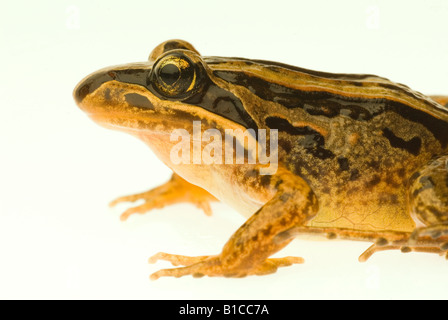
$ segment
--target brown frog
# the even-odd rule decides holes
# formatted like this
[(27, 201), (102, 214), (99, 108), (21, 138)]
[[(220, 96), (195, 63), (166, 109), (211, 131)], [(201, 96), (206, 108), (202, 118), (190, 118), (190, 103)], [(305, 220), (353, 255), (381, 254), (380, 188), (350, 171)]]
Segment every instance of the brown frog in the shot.
[[(166, 165), (174, 171), (172, 179), (161, 187), (139, 194), (120, 198), (112, 203), (144, 199), (145, 203), (127, 210), (121, 218), (179, 202), (192, 202), (211, 215), (210, 202), (218, 199), (229, 204), (249, 219), (231, 236), (218, 255), (191, 257), (162, 253), (156, 254), (150, 261), (162, 259), (184, 267), (160, 270), (152, 275), (152, 280), (164, 276), (201, 275), (235, 277), (273, 273), (280, 267), (303, 262), (302, 257), (268, 258), (302, 234), (318, 234), (331, 238), (369, 241), (374, 243), (358, 259), (363, 261), (376, 251), (400, 248), (402, 252), (419, 251), (447, 254), (448, 246), (448, 98), (443, 96), (429, 97), (381, 77), (361, 74), (338, 74), (314, 71), (275, 62), (238, 58), (202, 57), (191, 44), (180, 40), (169, 40), (157, 46), (150, 55), (148, 61), (105, 68), (90, 75), (80, 82), (73, 93), (76, 102), (93, 120), (106, 127), (127, 132), (145, 141)], [(262, 162), (258, 150), (264, 148), (272, 163)], [(203, 162), (204, 154), (214, 161)], [(238, 158), (237, 150), (243, 150), (243, 157)]]

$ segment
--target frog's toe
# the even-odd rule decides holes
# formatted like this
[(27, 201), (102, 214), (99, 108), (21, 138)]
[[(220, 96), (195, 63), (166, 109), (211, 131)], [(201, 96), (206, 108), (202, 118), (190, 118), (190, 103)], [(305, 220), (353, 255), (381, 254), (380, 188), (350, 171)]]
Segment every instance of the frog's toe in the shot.
[(207, 216), (211, 216), (212, 214), (212, 210), (209, 202), (208, 201), (204, 201), (198, 200), (200, 201), (195, 200), (197, 201), (192, 201), (196, 206), (197, 207), (203, 211)]
[(160, 278), (161, 277), (174, 277), (178, 278), (183, 276), (190, 275), (197, 278), (204, 276), (204, 274), (199, 272), (194, 272), (193, 269), (195, 268), (185, 267), (180, 267), (182, 268), (163, 269), (156, 272), (150, 275), (150, 279), (152, 280), (156, 280)]
[(174, 265), (187, 265), (184, 267), (167, 269), (163, 269), (151, 274), (150, 279), (155, 280), (161, 277), (180, 277), (188, 275), (192, 275), (194, 277), (201, 277), (205, 275), (212, 276), (227, 276), (222, 267), (219, 256), (200, 256), (192, 257), (162, 253), (159, 253), (149, 259), (150, 264), (159, 260), (163, 260), (171, 262)]
[(155, 200), (156, 201), (153, 201), (147, 202), (139, 206), (129, 208), (122, 213), (120, 217), (120, 220), (124, 221), (128, 219), (129, 216), (136, 213), (141, 214), (143, 214), (153, 209), (158, 208), (162, 208), (164, 205)]
[(131, 195), (123, 196), (116, 199), (112, 201), (109, 205), (111, 207), (123, 202), (134, 202), (139, 200), (143, 200), (146, 202), (141, 205), (129, 208), (121, 214), (120, 219), (123, 221), (127, 219), (131, 215), (135, 213), (143, 214), (155, 208), (160, 208), (164, 206), (160, 201), (159, 197), (162, 191), (160, 187), (145, 192)]
[(183, 265), (185, 266), (194, 264), (204, 260), (212, 256), (193, 256), (195, 257), (180, 255), (170, 254), (162, 252), (159, 252), (148, 259), (149, 264), (150, 263), (154, 263), (160, 260), (167, 261), (171, 263), (172, 265), (176, 266)]
[(444, 224), (439, 224), (426, 227), (423, 227), (415, 229), (410, 238), (410, 243), (414, 243), (417, 239), (421, 237), (428, 236), (434, 239), (440, 238), (440, 237), (448, 235), (448, 223), (442, 223)]
[[(386, 239), (381, 239), (372, 245), (360, 255), (358, 259), (360, 262), (364, 262), (370, 258), (373, 254), (381, 251), (392, 250), (399, 250), (404, 253), (414, 252), (437, 253), (441, 255), (445, 255), (448, 260), (448, 237), (440, 235), (439, 237), (431, 239), (431, 237), (425, 236), (422, 237), (420, 233), (414, 232), (408, 240), (405, 239), (395, 242), (388, 243)], [(428, 231), (428, 235), (433, 235), (432, 232)]]
[(120, 203), (125, 202), (133, 202), (137, 201), (141, 199), (149, 199), (158, 195), (157, 188), (145, 192), (119, 197), (110, 202), (108, 206), (113, 207)]
[(274, 258), (266, 259), (266, 261), (258, 266), (257, 268), (253, 270), (254, 271), (249, 274), (260, 275), (264, 275), (274, 273), (279, 269), (277, 268), (290, 266), (294, 264), (301, 264), (305, 262), (305, 260), (301, 257), (293, 257), (289, 256), (289, 257), (278, 258)]
[(283, 267), (290, 266), (294, 264), (302, 264), (305, 262), (304, 258), (300, 257), (288, 256), (289, 257), (277, 258), (270, 258), (265, 261), (275, 265), (277, 267)]

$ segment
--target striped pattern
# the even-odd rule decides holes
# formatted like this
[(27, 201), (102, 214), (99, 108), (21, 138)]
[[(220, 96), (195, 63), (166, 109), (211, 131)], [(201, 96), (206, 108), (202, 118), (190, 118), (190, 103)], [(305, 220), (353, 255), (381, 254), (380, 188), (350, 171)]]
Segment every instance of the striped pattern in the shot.
[[(330, 118), (343, 115), (359, 121), (367, 121), (376, 116), (388, 111), (394, 112), (406, 119), (425, 126), (441, 144), (443, 148), (448, 147), (448, 109), (418, 92), (412, 90), (405, 85), (394, 83), (386, 79), (372, 75), (344, 74), (338, 74), (319, 72), (268, 61), (233, 58), (207, 57), (205, 60), (213, 71), (213, 75), (233, 84), (247, 88), (254, 94), (262, 99), (278, 103), (289, 109), (299, 108), (314, 116), (322, 116)], [(417, 142), (413, 142), (413, 150), (418, 150)]]

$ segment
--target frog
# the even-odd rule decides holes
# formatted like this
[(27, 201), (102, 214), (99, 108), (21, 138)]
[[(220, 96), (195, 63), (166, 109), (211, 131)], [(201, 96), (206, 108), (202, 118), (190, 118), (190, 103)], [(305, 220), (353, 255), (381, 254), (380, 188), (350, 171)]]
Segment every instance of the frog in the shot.
[[(213, 201), (223, 201), (247, 219), (229, 238), (217, 255), (189, 256), (160, 252), (148, 259), (150, 263), (165, 259), (175, 267), (155, 271), (149, 278), (193, 276), (238, 277), (272, 274), (280, 268), (305, 262), (300, 256), (270, 257), (298, 238), (311, 235), (326, 239), (338, 239), (371, 242), (370, 246), (357, 259), (362, 262), (378, 251), (399, 250), (403, 252), (429, 252), (447, 256), (448, 246), (448, 96), (423, 95), (405, 85), (371, 74), (332, 73), (312, 70), (272, 61), (233, 57), (203, 56), (188, 41), (173, 39), (157, 45), (146, 61), (103, 68), (85, 77), (76, 87), (73, 94), (76, 104), (94, 121), (103, 127), (128, 133), (143, 141), (174, 173), (169, 181), (151, 190), (118, 198), (110, 204), (143, 200), (143, 204), (128, 208), (120, 217), (125, 221), (129, 216), (183, 202), (191, 203), (211, 216)], [(276, 169), (266, 173), (266, 164), (259, 161), (228, 162), (173, 161), (173, 151), (180, 141), (171, 136), (175, 129), (192, 135), (195, 123), (200, 123), (200, 134), (213, 129), (224, 137), (231, 130), (250, 133), (241, 140), (235, 135), (230, 138), (244, 150), (243, 160), (248, 160), (253, 148), (260, 145), (261, 132), (265, 132), (265, 143), (275, 142), (269, 151), (276, 154)], [(202, 140), (198, 148), (207, 146)]]

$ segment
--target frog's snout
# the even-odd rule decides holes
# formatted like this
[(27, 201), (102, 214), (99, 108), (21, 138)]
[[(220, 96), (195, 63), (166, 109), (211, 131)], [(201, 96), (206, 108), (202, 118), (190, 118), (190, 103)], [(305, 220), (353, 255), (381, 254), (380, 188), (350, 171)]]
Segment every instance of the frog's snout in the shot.
[(73, 97), (78, 106), (80, 105), (83, 99), (86, 95), (88, 92), (88, 87), (85, 82), (84, 80), (83, 80), (78, 83), (73, 91)]
[(82, 102), (86, 96), (92, 93), (99, 87), (104, 83), (109, 81), (114, 80), (114, 75), (113, 71), (101, 70), (91, 74), (87, 76), (78, 83), (75, 88), (73, 92), (73, 96), (75, 101), (80, 108), (82, 106)]
[(74, 101), (82, 108), (83, 101), (88, 95), (92, 94), (100, 87), (104, 84), (111, 81), (116, 81), (123, 84), (125, 86), (126, 84), (137, 85), (146, 88), (148, 75), (152, 67), (146, 63), (135, 63), (133, 64), (129, 64), (118, 66), (108, 67), (97, 71), (87, 76), (77, 84), (73, 92)]

